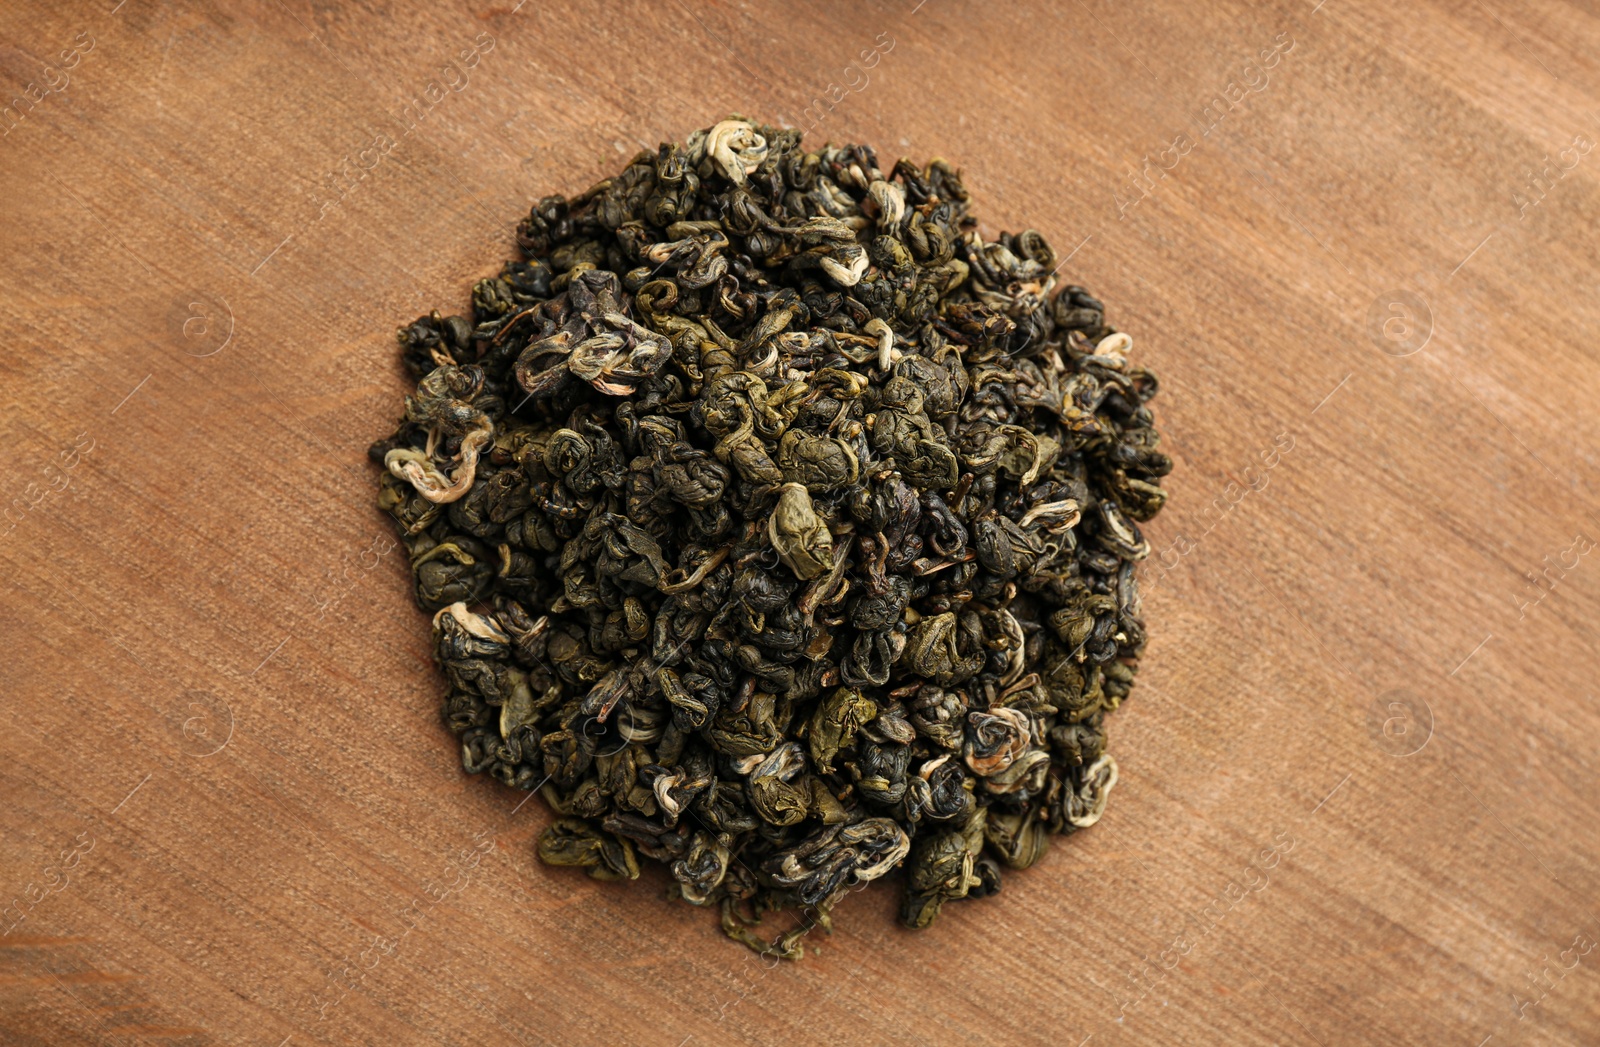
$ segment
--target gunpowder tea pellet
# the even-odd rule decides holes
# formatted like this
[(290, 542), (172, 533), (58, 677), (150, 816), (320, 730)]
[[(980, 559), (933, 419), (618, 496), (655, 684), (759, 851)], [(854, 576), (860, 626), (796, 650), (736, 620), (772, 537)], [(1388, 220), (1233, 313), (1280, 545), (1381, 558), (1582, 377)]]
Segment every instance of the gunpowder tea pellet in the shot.
[[(449, 688), (443, 708), (467, 769), (542, 795), (557, 816), (537, 843), (540, 859), (609, 880), (638, 878), (642, 858), (664, 863), (685, 902), (719, 909), (725, 932), (759, 951), (791, 958), (849, 888), (894, 873), (903, 883), (902, 921), (925, 928), (946, 902), (996, 894), (1003, 870), (1032, 866), (1053, 838), (1095, 824), (1117, 779), (1103, 720), (1128, 694), (1145, 640), (1134, 567), (1150, 550), (1138, 527), (1161, 509), (1168, 470), (1147, 404), (1158, 388), (1087, 291), (1058, 284), (1056, 254), (1038, 231), (982, 237), (957, 172), (942, 160), (883, 168), (865, 145), (803, 147), (800, 132), (731, 119), (648, 153), (577, 197), (544, 197), (515, 230), (522, 258), (474, 286), (469, 316), (426, 315), (398, 332), (403, 361), (418, 381), (396, 433), (371, 449), (384, 468), (379, 502), (399, 527)], [(798, 909), (799, 922), (775, 938), (755, 931), (764, 911)]]

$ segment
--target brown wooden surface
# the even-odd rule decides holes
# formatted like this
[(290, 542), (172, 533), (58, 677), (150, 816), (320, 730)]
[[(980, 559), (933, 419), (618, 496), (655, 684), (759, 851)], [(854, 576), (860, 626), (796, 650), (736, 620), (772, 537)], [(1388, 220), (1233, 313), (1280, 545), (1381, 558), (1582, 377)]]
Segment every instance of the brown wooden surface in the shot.
[[(21, 105), (0, 120), (0, 374), (4, 378), (3, 711), (0, 721), (0, 1040), (8, 1044), (1068, 1044), (1591, 1044), (1600, 1032), (1600, 937), (1595, 618), (1600, 591), (1596, 399), (1598, 154), (1561, 149), (1600, 139), (1600, 24), (1591, 6), (1538, 0), (1397, 4), (1367, 0), (1157, 5), (1078, 0), (1035, 11), (938, 0), (884, 4), (376, 4), (102, 1), (6, 4), (0, 14), (0, 82)], [(1156, 413), (1178, 464), (1145, 573), (1151, 644), (1134, 697), (1110, 722), (1123, 777), (1103, 822), (922, 934), (899, 929), (889, 887), (850, 897), (821, 953), (773, 970), (722, 937), (712, 914), (662, 900), (665, 877), (605, 886), (533, 859), (544, 806), (463, 773), (435, 708), (441, 686), (363, 455), (400, 409), (395, 326), (435, 306), (451, 311), (512, 252), (511, 226), (539, 194), (580, 191), (636, 151), (736, 112), (808, 124), (820, 134), (962, 166), (987, 230), (1041, 229), (1165, 382)], [(431, 104), (427, 85), (477, 40), (478, 63)], [(340, 198), (325, 179), (379, 156)], [(399, 113), (420, 94), (424, 116), (408, 135)], [(78, 42), (69, 82), (45, 71)]]

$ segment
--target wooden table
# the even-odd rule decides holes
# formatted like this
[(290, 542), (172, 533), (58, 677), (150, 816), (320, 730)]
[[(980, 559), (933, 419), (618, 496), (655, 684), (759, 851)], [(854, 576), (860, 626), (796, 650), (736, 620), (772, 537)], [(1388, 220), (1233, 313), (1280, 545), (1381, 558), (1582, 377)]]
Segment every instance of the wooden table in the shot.
[[(1590, 1044), (1600, 1028), (1596, 715), (1597, 483), (1600, 20), (1577, 5), (1506, 0), (1418, 6), (1351, 0), (1153, 6), (1078, 0), (1033, 12), (940, 0), (884, 4), (416, 5), (101, 1), (7, 5), (0, 18), (6, 110), (0, 117), (6, 538), (4, 543), (0, 1038), (7, 1044), (1105, 1044)], [(963, 167), (987, 230), (1039, 228), (1164, 380), (1157, 415), (1178, 465), (1145, 572), (1151, 645), (1133, 700), (1111, 719), (1122, 775), (1107, 816), (985, 902), (952, 906), (929, 932), (899, 929), (888, 887), (850, 897), (819, 954), (773, 969), (723, 938), (711, 913), (663, 901), (664, 875), (605, 886), (533, 858), (545, 807), (464, 774), (435, 709), (441, 686), (363, 455), (400, 409), (395, 326), (436, 306), (452, 312), (512, 252), (511, 225), (540, 194), (579, 191), (633, 154), (736, 111)]]

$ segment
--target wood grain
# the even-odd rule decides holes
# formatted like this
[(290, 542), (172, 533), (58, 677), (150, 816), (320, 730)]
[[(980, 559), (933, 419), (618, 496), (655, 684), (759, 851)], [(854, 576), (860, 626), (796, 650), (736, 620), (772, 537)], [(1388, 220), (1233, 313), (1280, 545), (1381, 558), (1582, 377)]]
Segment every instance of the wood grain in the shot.
[[(1591, 6), (1538, 0), (982, 5), (940, 0), (840, 4), (258, 3), (28, 0), (0, 10), (0, 226), (5, 534), (0, 752), (0, 1039), (9, 1044), (1069, 1044), (1589, 1044), (1600, 1027), (1596, 833), (1600, 566), (1582, 550), (1600, 534), (1596, 348), (1600, 20)], [(849, 898), (821, 952), (774, 970), (724, 940), (709, 913), (662, 901), (663, 876), (616, 887), (538, 865), (531, 851), (546, 810), (460, 771), (405, 567), (385, 546), (364, 447), (391, 427), (404, 389), (392, 332), (419, 312), (463, 309), (471, 283), (511, 254), (511, 225), (540, 194), (579, 191), (633, 153), (733, 112), (817, 126), (812, 134), (960, 164), (987, 230), (1039, 228), (1164, 380), (1157, 416), (1178, 464), (1146, 572), (1151, 646), (1134, 698), (1111, 721), (1123, 778), (1106, 817), (986, 902), (954, 907), (927, 933), (900, 930), (888, 888)]]

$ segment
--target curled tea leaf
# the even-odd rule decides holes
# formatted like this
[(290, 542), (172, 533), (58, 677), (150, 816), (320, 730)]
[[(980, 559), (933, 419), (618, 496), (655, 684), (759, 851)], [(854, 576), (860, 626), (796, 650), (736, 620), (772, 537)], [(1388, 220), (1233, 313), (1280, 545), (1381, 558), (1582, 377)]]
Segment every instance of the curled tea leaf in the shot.
[(809, 493), (802, 483), (786, 483), (780, 489), (779, 499), (768, 522), (769, 538), (780, 559), (800, 580), (812, 580), (832, 567), (832, 536), (825, 521), (816, 513)]
[(840, 748), (850, 744), (859, 728), (877, 715), (877, 706), (857, 689), (841, 687), (834, 690), (828, 698), (818, 704), (810, 724), (809, 750), (813, 764), (820, 771), (829, 772), (833, 771), (833, 760)]
[(427, 453), (407, 448), (397, 448), (388, 452), (384, 464), (394, 475), (411, 483), (422, 496), (435, 503), (453, 502), (464, 496), (471, 487), (475, 478), (479, 454), (489, 443), (493, 434), (492, 425), (486, 421), (462, 437), (458, 459), (447, 474), (440, 469), (438, 463)]
[(1063, 808), (1065, 820), (1073, 829), (1087, 828), (1095, 824), (1104, 813), (1111, 791), (1118, 779), (1118, 770), (1116, 762), (1110, 754), (1104, 754), (1090, 766), (1083, 770), (1078, 785), (1063, 794)]
[(584, 867), (597, 880), (638, 879), (639, 867), (630, 842), (590, 828), (586, 822), (576, 819), (558, 819), (541, 834), (538, 845), (539, 858), (547, 864)]
[(1029, 717), (1018, 709), (999, 708), (986, 711), (969, 711), (964, 757), (968, 766), (979, 777), (987, 778), (1005, 771), (1020, 757), (1029, 751), (1032, 729)]
[(714, 126), (707, 134), (705, 146), (707, 153), (723, 175), (736, 184), (743, 184), (749, 174), (753, 173), (765, 159), (768, 151), (766, 138), (747, 122), (736, 120), (726, 120)]

